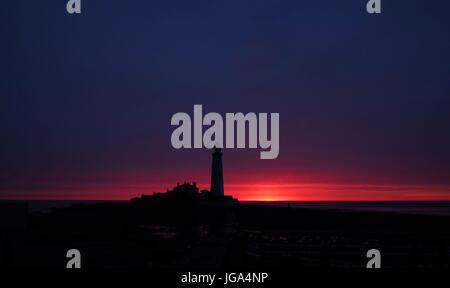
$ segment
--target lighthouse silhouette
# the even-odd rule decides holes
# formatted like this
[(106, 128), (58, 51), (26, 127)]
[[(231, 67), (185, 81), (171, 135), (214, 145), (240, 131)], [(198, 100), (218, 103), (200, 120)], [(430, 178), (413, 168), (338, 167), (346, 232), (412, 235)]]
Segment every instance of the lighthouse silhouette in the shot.
[(212, 163), (211, 184), (211, 194), (214, 196), (224, 196), (223, 170), (222, 165), (222, 153), (220, 148), (218, 148), (214, 147), (212, 155)]

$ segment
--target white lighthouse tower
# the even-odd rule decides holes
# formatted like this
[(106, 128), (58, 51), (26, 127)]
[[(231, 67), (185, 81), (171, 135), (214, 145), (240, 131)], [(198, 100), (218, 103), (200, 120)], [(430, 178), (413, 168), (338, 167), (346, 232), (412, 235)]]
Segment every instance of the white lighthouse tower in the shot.
[(214, 147), (212, 155), (212, 163), (211, 184), (211, 194), (214, 196), (224, 196), (224, 184), (223, 179), (222, 158), (222, 153), (220, 148), (218, 148)]

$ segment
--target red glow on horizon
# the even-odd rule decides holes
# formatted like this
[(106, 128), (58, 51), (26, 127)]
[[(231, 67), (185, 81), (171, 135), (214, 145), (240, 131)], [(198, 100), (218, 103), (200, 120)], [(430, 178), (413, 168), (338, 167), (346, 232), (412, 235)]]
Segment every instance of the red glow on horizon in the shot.
[[(450, 187), (446, 186), (424, 185), (390, 185), (356, 184), (308, 183), (294, 183), (238, 183), (225, 185), (225, 194), (235, 197), (242, 201), (377, 201), (450, 200)], [(0, 194), (2, 200), (127, 200), (145, 194), (151, 194), (155, 192), (164, 192), (167, 188), (171, 189), (175, 184), (165, 183), (161, 184), (122, 184), (100, 185), (66, 185), (50, 187), (39, 189), (30, 189), (20, 188), (7, 190), (2, 188)], [(209, 183), (198, 183), (200, 189), (209, 189)]]
[(290, 183), (288, 184), (249, 184), (231, 185), (225, 189), (230, 194), (239, 198), (241, 200), (252, 201), (359, 201), (392, 201), (433, 200), (450, 200), (450, 187), (444, 186), (420, 185), (384, 185), (362, 184), (345, 184), (311, 183)]

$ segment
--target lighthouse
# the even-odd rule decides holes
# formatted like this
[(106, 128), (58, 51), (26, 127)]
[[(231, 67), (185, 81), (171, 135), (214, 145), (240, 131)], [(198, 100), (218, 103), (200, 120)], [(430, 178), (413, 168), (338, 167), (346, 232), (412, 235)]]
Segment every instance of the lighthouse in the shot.
[(218, 148), (214, 147), (212, 155), (212, 163), (211, 184), (211, 194), (214, 196), (224, 196), (223, 170), (222, 167), (222, 153), (220, 148)]

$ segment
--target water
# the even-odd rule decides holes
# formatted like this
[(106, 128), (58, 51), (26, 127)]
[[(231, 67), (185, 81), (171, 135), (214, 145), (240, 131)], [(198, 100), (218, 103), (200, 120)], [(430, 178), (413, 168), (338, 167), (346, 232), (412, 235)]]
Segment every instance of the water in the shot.
[[(284, 207), (288, 207), (288, 202), (292, 208), (320, 209), (325, 210), (354, 211), (391, 212), (406, 214), (437, 215), (450, 216), (450, 201), (289, 201), (275, 201), (271, 202), (267, 201), (240, 201), (244, 204), (251, 204), (273, 206)], [(109, 203), (125, 203), (129, 201), (96, 200), (92, 201), (88, 200), (74, 200), (72, 201), (57, 200), (53, 201), (13, 201), (16, 202), (28, 202), (28, 210), (30, 213), (39, 211), (42, 212), (47, 212), (54, 208), (61, 208), (76, 204)]]
[(290, 201), (292, 202), (282, 201), (267, 202), (259, 201), (243, 201), (242, 203), (283, 207), (288, 207), (288, 202), (292, 208), (322, 209), (327, 210), (352, 211), (391, 212), (405, 214), (436, 215), (450, 216), (450, 201)]
[(1, 201), (0, 202), (28, 203), (28, 213), (39, 212), (49, 212), (53, 208), (62, 208), (70, 206), (74, 204), (83, 204), (106, 203), (124, 203), (129, 201), (104, 200), (33, 200), (27, 201)]

